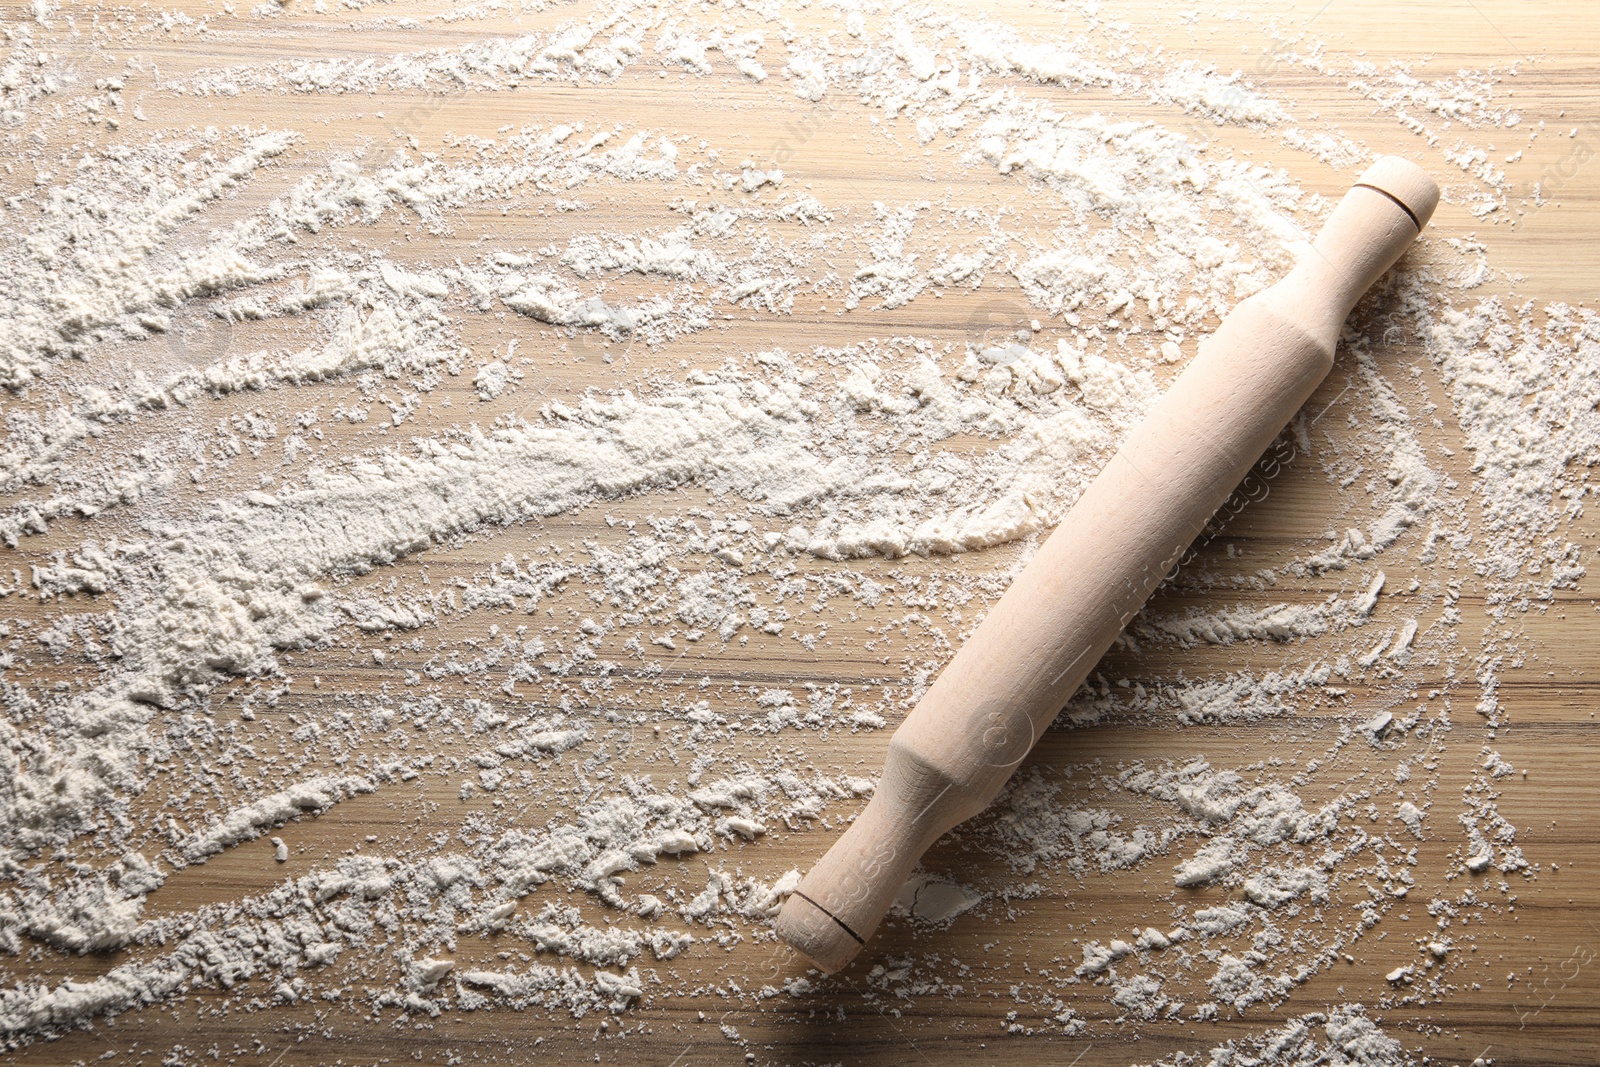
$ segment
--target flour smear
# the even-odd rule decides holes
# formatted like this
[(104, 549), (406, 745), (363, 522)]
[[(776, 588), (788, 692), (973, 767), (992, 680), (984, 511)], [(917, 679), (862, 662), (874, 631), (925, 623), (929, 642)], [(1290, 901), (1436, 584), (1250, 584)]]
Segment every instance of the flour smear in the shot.
[[(85, 1059), (137, 1037), (167, 1062), (255, 1061), (256, 1047), (165, 1040), (158, 1019), (400, 1043), (421, 1025), (486, 1057), (517, 1055), (514, 1028), (636, 1055), (691, 1004), (707, 1041), (751, 1062), (791, 1062), (815, 1012), (885, 1030), (1004, 998), (998, 1039), (1071, 1049), (1136, 1035), (1161, 1063), (1406, 1063), (1431, 1047), (1428, 1006), (1502, 979), (1478, 953), (1551, 866), (1496, 802), (1523, 774), (1497, 747), (1512, 722), (1501, 681), (1538, 651), (1525, 626), (1581, 585), (1594, 548), (1581, 518), (1600, 444), (1600, 318), (1586, 308), (1510, 300), (1472, 226), (1491, 226), (1543, 202), (1489, 137), (1533, 143), (1544, 122), (1508, 92), (1509, 73), (1376, 64), (1230, 13), (1260, 43), (1252, 74), (1208, 66), (1091, 4), (1041, 21), (877, 5), (728, 8), (266, 4), (108, 17), (41, 2), (4, 24), (0, 265), (0, 540), (0, 1033), (20, 1056), (64, 1036)], [(770, 924), (801, 871), (866, 801), (887, 734), (1228, 308), (1285, 273), (1333, 204), (1295, 175), (1346, 185), (1372, 151), (1272, 83), (1285, 70), (1372, 109), (1447, 189), (1440, 221), (1351, 318), (1335, 372), (1088, 683), (993, 808), (931, 852), (860, 968), (830, 980), (782, 953)], [(264, 58), (227, 66), (227, 39)]]

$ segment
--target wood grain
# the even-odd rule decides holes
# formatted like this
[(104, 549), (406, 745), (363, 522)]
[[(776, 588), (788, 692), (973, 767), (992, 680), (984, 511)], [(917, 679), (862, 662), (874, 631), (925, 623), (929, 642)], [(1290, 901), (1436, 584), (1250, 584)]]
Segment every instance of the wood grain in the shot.
[[(1383, 974), (1415, 958), (1415, 939), (1432, 929), (1425, 901), (1461, 890), (1444, 872), (1461, 839), (1451, 820), (1480, 752), (1472, 685), (1454, 681), (1457, 729), (1435, 771), (1439, 814), (1419, 849), (1418, 886), (1353, 960), (1313, 979), (1274, 1013), (1259, 1008), (1214, 1022), (1121, 1022), (1104, 986), (1058, 984), (1078, 961), (1078, 942), (1169, 920), (1174, 894), (1166, 862), (1105, 874), (1040, 876), (1042, 891), (935, 933), (891, 921), (853, 968), (804, 997), (761, 999), (747, 992), (801, 970), (769, 942), (709, 945), (655, 968), (673, 980), (631, 1011), (609, 1019), (502, 1010), (399, 1020), (394, 1009), (372, 1010), (364, 989), (391, 979), (348, 973), (342, 1000), (274, 1006), (262, 990), (204, 990), (11, 1053), (13, 1063), (159, 1062), (175, 1048), (251, 1065), (426, 1062), (809, 1063), (1125, 1063), (1208, 1049), (1335, 1003), (1377, 1003), (1392, 992)], [(553, 25), (579, 12), (569, 7), (403, 30), (364, 22), (442, 9), (440, 4), (392, 4), (316, 18), (300, 3), (268, 21), (180, 0), (165, 7), (209, 20), (210, 34), (143, 38), (104, 67), (140, 62), (144, 120), (109, 129), (64, 120), (46, 132), (64, 170), (73, 144), (139, 143), (157, 131), (206, 124), (290, 125), (306, 133), (303, 160), (316, 160), (368, 138), (378, 160), (411, 136), (423, 147), (520, 123), (658, 124), (711, 138), (728, 161), (790, 153), (789, 178), (861, 222), (877, 202), (996, 203), (1018, 208), (1017, 232), (1046, 236), (1054, 220), (1025, 214), (1037, 203), (990, 173), (923, 153), (906, 131), (884, 135), (862, 107), (840, 101), (825, 121), (786, 93), (723, 75), (694, 79), (651, 55), (605, 92), (556, 86), (494, 94), (177, 98), (153, 82), (220, 65), (302, 57), (389, 53)], [(1517, 67), (1498, 87), (1534, 118), (1553, 117), (1512, 173), (1546, 181), (1548, 203), (1475, 220), (1457, 199), (1440, 207), (1410, 269), (1445, 265), (1444, 241), (1479, 238), (1500, 275), (1456, 301), (1590, 301), (1600, 269), (1600, 21), (1585, 2), (1358, 0), (1271, 5), (1244, 22), (1140, 0), (1100, 7), (1096, 39), (1111, 39), (1119, 20), (1178, 55), (1247, 71), (1298, 114), (1335, 124), (1373, 151), (1411, 155), (1453, 186), (1440, 152), (1457, 136), (1508, 155), (1527, 143), (1522, 131), (1451, 130), (1432, 148), (1358, 93), (1298, 66), (1254, 63), (1268, 18), (1377, 65), (1427, 58), (1427, 74)], [(1391, 1035), (1442, 1063), (1584, 1064), (1599, 1063), (1595, 1005), (1600, 996), (1600, 825), (1591, 818), (1600, 757), (1594, 709), (1600, 686), (1600, 619), (1593, 576), (1509, 624), (1527, 658), (1501, 678), (1509, 725), (1492, 742), (1518, 769), (1497, 800), (1538, 873), (1514, 877), (1465, 923), (1475, 939), (1450, 997), (1373, 1011)], [(861, 613), (844, 604), (823, 610), (833, 640), (814, 649), (759, 633), (741, 647), (652, 650), (661, 675), (622, 684), (617, 700), (742, 702), (736, 686), (838, 685), (905, 695), (917, 668), (944, 663), (960, 626), (930, 613)], [(685, 346), (630, 350), (614, 365), (595, 342), (517, 325), (531, 344), (570, 346), (540, 366), (542, 396), (558, 396), (759, 351), (913, 333), (959, 345), (975, 327), (1029, 314), (1013, 288), (920, 299), (901, 309), (841, 311), (829, 296), (803, 293), (783, 322), (739, 311)], [(293, 857), (280, 867), (260, 841), (176, 874), (149, 901), (152, 916), (243, 898), (349, 851), (397, 854), (499, 802), (426, 777), (281, 828)], [(1060, 780), (1063, 801), (1095, 802), (1137, 818), (1138, 808), (1096, 792), (1096, 779), (1130, 763), (1204, 751), (1231, 765), (1321, 757), (1372, 693), (1353, 685), (1348, 695), (1266, 723), (1185, 728), (1116, 721), (1048, 732), (1023, 769)], [(1317, 462), (1296, 462), (1210, 542), (1185, 577), (1158, 591), (1150, 612), (1313, 601), (1352, 592), (1355, 571), (1285, 581), (1270, 589), (1221, 591), (1226, 581), (1301, 552), (1353, 509)], [(619, 540), (606, 520), (718, 500), (693, 486), (667, 500), (643, 497), (494, 532), (353, 581), (354, 588), (468, 576), (509, 554)], [(365, 638), (283, 657), (295, 684), (253, 729), (281, 744), (293, 716), (315, 716), (330, 692), (364, 692), (428, 661), (441, 641), (467, 652), (496, 620), (478, 617), (442, 622), (421, 648), (390, 641), (388, 668), (374, 669)], [(467, 210), (425, 252), (439, 263), (463, 255), (485, 234), (500, 248), (563, 243), (572, 232), (650, 230), (676, 221), (661, 194), (606, 188), (582, 216)], [(1285, 169), (1308, 189), (1337, 197), (1351, 177), (1249, 130), (1212, 128), (1157, 104), (1089, 90), (1059, 93), (1058, 108), (1168, 123)], [(1438, 405), (1424, 434), (1431, 458), (1466, 487), (1473, 478), (1445, 388), (1414, 341), (1401, 337), (1372, 354), (1411, 411)], [(1113, 648), (1099, 674), (1144, 681), (1278, 666), (1279, 647)], [(815, 862), (838, 830), (814, 824), (714, 857), (764, 879)], [(1015, 546), (968, 558), (862, 560), (850, 567), (889, 585), (1004, 573)], [(687, 775), (687, 750), (621, 734), (601, 740), (610, 761), (574, 773)], [(1019, 877), (958, 829), (929, 852), (925, 866), (979, 884), (1005, 884)], [(961, 988), (901, 998), (873, 987), (875, 963), (938, 955)], [(826, 755), (775, 742), (823, 772), (876, 773), (888, 730), (833, 734)], [(1491, 629), (1483, 586), (1471, 573), (1437, 574), (1414, 562), (1414, 536), (1390, 579), (1460, 580), (1464, 641)], [(135, 953), (71, 956), (0, 958), (7, 979), (97, 976)], [(0, 549), (0, 572), (109, 532), (106, 521), (65, 520), (19, 549)], [(1345, 749), (1305, 794), (1366, 788), (1388, 767)], [(1085, 1035), (1063, 1036), (1011, 990), (1053, 988), (1091, 1025)], [(265, 175), (208, 215), (207, 226), (262, 205), (299, 176), (289, 167)], [(477, 411), (466, 378), (445, 383), (454, 411), (428, 407), (395, 437), (438, 429)], [(92, 672), (92, 663), (37, 654), (17, 672), (31, 683)], [(1353, 369), (1342, 363), (1307, 406), (1348, 416)], [(251, 486), (273, 464), (243, 457), (211, 480), (210, 498)], [(128, 510), (110, 529), (197, 505), (203, 495), (190, 488)], [(257, 407), (289, 409), (295, 398), (249, 396), (202, 401), (212, 421)], [(44, 620), (91, 605), (0, 599), (0, 616)], [(1061, 12), (1022, 3), (1005, 6), (1010, 23), (1060, 33)], [(99, 448), (127, 449), (168, 415), (109, 431)], [(474, 350), (504, 344), (505, 323), (467, 324)], [(463, 936), (455, 958), (493, 962), (501, 945)], [(186, 788), (176, 774), (139, 799), (153, 811)], [(367, 249), (406, 238), (383, 222), (357, 235)], [(555, 793), (517, 814), (536, 825), (561, 812)], [(269, 327), (241, 324), (224, 343), (242, 348), (265, 340)], [(1419, 694), (1450, 681), (1423, 664), (1406, 672)], [(728, 743), (732, 754), (770, 754), (774, 741), (749, 737)], [(584, 609), (582, 590), (540, 607), (556, 616)], [(671, 878), (703, 884), (704, 859), (685, 860)], [(0, 178), (6, 196), (35, 180), (26, 166)], [(366, 429), (337, 444), (353, 451), (386, 443)], [(172, 352), (129, 345), (125, 358), (171, 361)], [(835, 23), (828, 10), (796, 15), (806, 31)], [(360, 394), (339, 384), (318, 395), (328, 407)], [(1592, 561), (1597, 525), (1587, 516), (1576, 525)], [(578, 896), (551, 894), (602, 923), (606, 917)], [(1203, 888), (1183, 898), (1196, 906), (1227, 894)], [(825, 574), (833, 565), (799, 559), (799, 574)], [(219, 722), (237, 722), (237, 701), (220, 703)], [(5, 412), (38, 401), (4, 397)], [(1043, 343), (1069, 332), (1047, 323)], [(7, 26), (24, 10), (3, 4)]]

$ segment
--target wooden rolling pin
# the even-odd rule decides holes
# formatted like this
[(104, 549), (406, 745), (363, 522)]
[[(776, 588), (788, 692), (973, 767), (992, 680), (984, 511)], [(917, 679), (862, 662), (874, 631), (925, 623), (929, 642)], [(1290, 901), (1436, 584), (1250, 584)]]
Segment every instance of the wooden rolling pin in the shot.
[(778, 934), (827, 973), (847, 965), (873, 933), (920, 857), (944, 832), (985, 808), (1116, 637), (1276, 436), (1331, 370), (1340, 327), (1361, 295), (1405, 252), (1431, 217), (1438, 200), (1438, 187), (1420, 168), (1398, 157), (1383, 157), (1365, 171), (1337, 206), (1311, 247), (1283, 280), (1237, 305), (1093, 482), (890, 739), (884, 770), (871, 802), (786, 901), (777, 921)]

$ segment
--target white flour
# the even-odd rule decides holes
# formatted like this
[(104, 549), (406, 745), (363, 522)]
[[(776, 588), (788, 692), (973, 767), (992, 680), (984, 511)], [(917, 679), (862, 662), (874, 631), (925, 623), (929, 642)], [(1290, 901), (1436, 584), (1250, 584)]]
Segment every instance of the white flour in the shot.
[[(843, 4), (818, 28), (798, 11), (677, 13), (643, 4), (534, 31), (497, 29), (457, 48), (159, 72), (132, 54), (146, 32), (208, 37), (192, 18), (91, 32), (45, 6), (5, 31), (0, 128), (8, 149), (0, 258), (0, 539), (0, 641), (0, 1025), (8, 1049), (207, 989), (262, 1020), (302, 1003), (416, 1020), (509, 1009), (632, 1020), (677, 997), (716, 998), (730, 1012), (805, 1013), (817, 989), (867, 1008), (988, 983), (1016, 999), (1006, 1032), (1079, 1038), (1114, 1026), (1223, 1025), (1247, 1013), (1256, 1035), (1184, 1038), (1218, 1062), (1405, 1063), (1414, 1039), (1351, 1002), (1292, 1016), (1354, 964), (1389, 981), (1383, 1011), (1473, 983), (1463, 942), (1539, 869), (1494, 801), (1515, 769), (1491, 744), (1509, 720), (1499, 681), (1527, 652), (1517, 621), (1584, 577), (1586, 469), (1600, 459), (1600, 321), (1591, 310), (1471, 294), (1491, 276), (1481, 245), (1432, 237), (1353, 317), (1334, 388), (1282, 438), (1327, 527), (1234, 560), (1236, 527), (1220, 522), (1176, 583), (1182, 595), (1143, 613), (1059, 721), (1053, 753), (1100, 729), (1158, 731), (1164, 754), (1032, 764), (905, 887), (896, 911), (928, 955), (887, 957), (860, 980), (763, 974), (772, 916), (799, 881), (793, 858), (836, 834), (871, 792), (872, 753), (1221, 314), (1285, 272), (1331, 205), (1281, 170), (1208, 141), (1220, 126), (1349, 171), (1365, 149), (1255, 78), (1133, 45), (1125, 24), (1059, 38), (962, 16)], [(1278, 40), (1274, 59), (1378, 106), (1460, 172), (1449, 193), (1481, 218), (1512, 204), (1506, 170), (1455, 132), (1533, 124), (1503, 101), (1496, 71), (1430, 79)], [(1013, 909), (1064, 896), (1107, 878), (1149, 909), (1149, 925), (1112, 932), (1070, 909), (1050, 950), (972, 960), (928, 931), (1005, 941)], [(771, 148), (682, 109), (617, 121), (604, 94), (661, 82), (687, 94), (734, 91), (780, 117)], [(927, 199), (830, 174), (817, 160), (836, 123), (898, 177), (922, 174)], [(261, 854), (252, 890), (185, 909), (166, 902), (216, 864)], [(326, 849), (309, 832), (382, 806), (393, 834)], [(442, 109), (535, 99), (567, 93), (499, 128)], [(143, 114), (201, 108), (213, 126), (149, 134)], [(320, 120), (338, 100), (373, 114), (359, 138)], [(302, 129), (229, 126), (236, 100)], [(1233, 738), (1245, 731), (1272, 731), (1272, 755), (1246, 762)], [(965, 332), (902, 324), (946, 319), (941, 304), (971, 309)], [(1489, 630), (1459, 607), (1465, 583), (1487, 600)], [(401, 34), (419, 24), (399, 6), (370, 22)], [(489, 5), (450, 13), (458, 29), (502, 15)], [(1435, 412), (1407, 375), (1435, 383), (1451, 407)], [(703, 960), (746, 964), (707, 981)], [(1417, 343), (1415, 369), (1383, 346)], [(1394, 943), (1425, 934), (1397, 968)]]

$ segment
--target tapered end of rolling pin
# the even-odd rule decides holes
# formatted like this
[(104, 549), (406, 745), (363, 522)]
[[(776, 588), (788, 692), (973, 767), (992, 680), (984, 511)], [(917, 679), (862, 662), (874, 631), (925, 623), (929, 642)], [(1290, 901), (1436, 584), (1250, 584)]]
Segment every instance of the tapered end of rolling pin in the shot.
[(1355, 184), (1373, 189), (1386, 195), (1407, 212), (1419, 232), (1428, 224), (1439, 200), (1439, 189), (1430, 176), (1421, 168), (1407, 160), (1396, 156), (1385, 156), (1380, 158), (1362, 173)]
[[(1361, 296), (1411, 247), (1432, 216), (1439, 199), (1438, 187), (1425, 171), (1405, 159), (1385, 155), (1372, 164), (1359, 177), (1331, 213), (1311, 246), (1315, 254), (1302, 257), (1294, 272), (1260, 296), (1276, 305), (1278, 315), (1296, 323), (1307, 336), (1327, 342), (1326, 356), (1330, 359), (1342, 325)], [(1233, 345), (1250, 340), (1242, 334), (1226, 341)], [(1233, 334), (1239, 334), (1240, 324), (1232, 323)], [(1218, 335), (1230, 326), (1225, 322)]]
[(905, 784), (928, 781), (926, 776), (905, 775), (905, 753), (892, 742), (886, 769), (872, 800), (808, 874), (782, 908), (775, 924), (777, 934), (827, 974), (847, 967), (871, 937), (928, 844), (958, 819), (947, 812), (949, 790), (938, 790), (929, 801), (922, 793), (906, 792)]
[(831, 974), (845, 967), (861, 950), (863, 942), (840, 924), (838, 920), (809, 898), (802, 895), (792, 895), (785, 904), (778, 920), (778, 935), (823, 972)]

